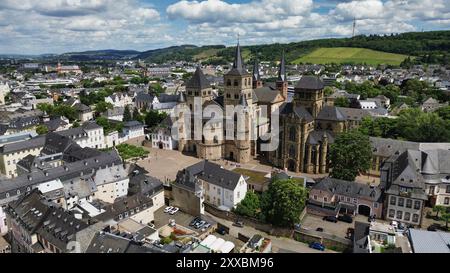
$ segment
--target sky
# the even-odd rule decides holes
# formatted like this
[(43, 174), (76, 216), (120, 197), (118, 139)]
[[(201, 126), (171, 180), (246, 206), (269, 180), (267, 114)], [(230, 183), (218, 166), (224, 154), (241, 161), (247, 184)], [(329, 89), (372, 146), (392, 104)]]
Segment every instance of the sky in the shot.
[(0, 0), (0, 54), (31, 54), (58, 53), (104, 49), (130, 49), (142, 51), (176, 45), (189, 44), (200, 45), (235, 45), (238, 33), (242, 45), (262, 44), (279, 42), (283, 43), (321, 38), (348, 37), (352, 36), (352, 21), (356, 19), (356, 34), (385, 34), (415, 31), (443, 30), (450, 29), (450, 7), (449, 0), (259, 0), (69, 0)]

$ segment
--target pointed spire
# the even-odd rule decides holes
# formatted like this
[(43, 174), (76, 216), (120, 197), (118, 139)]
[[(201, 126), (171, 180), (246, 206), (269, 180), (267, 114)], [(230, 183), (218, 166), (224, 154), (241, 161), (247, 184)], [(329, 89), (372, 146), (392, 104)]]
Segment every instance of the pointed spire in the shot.
[(278, 74), (278, 79), (276, 80), (284, 82), (287, 80), (286, 74), (285, 63), (285, 53), (283, 49), (282, 57), (280, 63)]
[(237, 46), (235, 51), (235, 55), (234, 59), (233, 68), (237, 69), (240, 73), (241, 72), (244, 70), (243, 65), (242, 56), (239, 42), (238, 40)]
[(259, 63), (258, 60), (255, 59), (255, 61), (253, 67), (253, 81), (259, 81), (260, 79)]
[(247, 101), (244, 96), (245, 95), (241, 94), (239, 102), (239, 106), (240, 105), (244, 107), (247, 107), (248, 105)]
[(180, 103), (185, 103), (186, 101), (184, 92), (179, 91), (177, 102)]

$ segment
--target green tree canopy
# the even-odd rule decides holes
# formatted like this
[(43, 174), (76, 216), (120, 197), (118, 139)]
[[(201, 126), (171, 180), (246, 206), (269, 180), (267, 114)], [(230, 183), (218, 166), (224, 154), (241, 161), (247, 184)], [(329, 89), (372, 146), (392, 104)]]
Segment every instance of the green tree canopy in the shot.
[(261, 200), (261, 207), (262, 213), (266, 221), (274, 225), (279, 226), (289, 227), (298, 222), (301, 213), (305, 206), (307, 195), (307, 190), (297, 181), (290, 179), (285, 180), (276, 180), (271, 183), (267, 191), (263, 193)]
[(334, 100), (334, 106), (339, 107), (349, 107), (350, 104), (348, 99), (345, 97), (339, 97)]
[(132, 120), (132, 116), (129, 105), (128, 105), (124, 107), (123, 121), (126, 122)]
[(422, 142), (446, 142), (450, 141), (450, 122), (441, 118), (437, 113), (425, 113), (418, 108), (412, 108), (401, 111), (397, 123), (397, 127), (400, 137), (411, 141)]
[(36, 133), (40, 135), (43, 135), (48, 133), (48, 127), (44, 125), (38, 125), (36, 128)]
[(341, 133), (336, 138), (334, 143), (330, 147), (330, 155), (329, 153), (331, 171), (330, 176), (334, 178), (350, 181), (354, 181), (356, 177), (362, 172), (367, 171), (370, 167), (372, 156), (372, 152), (370, 144), (369, 137), (354, 129), (353, 131)]
[(110, 103), (103, 101), (101, 101), (95, 104), (95, 111), (99, 114), (104, 112), (108, 110), (109, 109), (113, 109), (113, 105)]
[(259, 195), (253, 192), (249, 191), (246, 194), (245, 198), (236, 206), (235, 212), (238, 214), (250, 217), (257, 217), (259, 213), (260, 207), (260, 200)]

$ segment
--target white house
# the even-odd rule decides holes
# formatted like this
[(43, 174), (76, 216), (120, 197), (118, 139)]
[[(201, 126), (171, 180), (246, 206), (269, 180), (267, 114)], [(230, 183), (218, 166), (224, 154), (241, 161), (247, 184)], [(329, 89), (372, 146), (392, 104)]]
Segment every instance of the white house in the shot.
[(133, 103), (133, 98), (126, 93), (121, 93), (117, 92), (107, 97), (105, 97), (105, 102), (110, 103), (115, 107), (124, 107), (128, 105), (132, 105)]
[(144, 136), (144, 125), (138, 121), (129, 121), (125, 123), (124, 122), (123, 131), (123, 135), (124, 135), (126, 139), (130, 139), (139, 137)]
[(171, 130), (172, 126), (172, 121), (170, 117), (166, 117), (157, 127), (153, 129), (151, 133), (148, 136), (148, 140), (150, 140), (153, 148), (156, 148), (170, 150), (177, 149), (178, 147), (178, 141), (172, 138)]
[[(176, 181), (174, 184), (177, 184), (186, 186), (191, 185), (191, 186), (200, 185), (199, 189), (202, 189), (202, 196), (201, 200), (222, 210), (229, 211), (244, 199), (247, 192), (247, 183), (244, 177), (240, 174), (225, 169), (219, 165), (206, 160), (205, 160), (188, 167), (178, 173)], [(197, 191), (192, 188), (193, 193)]]

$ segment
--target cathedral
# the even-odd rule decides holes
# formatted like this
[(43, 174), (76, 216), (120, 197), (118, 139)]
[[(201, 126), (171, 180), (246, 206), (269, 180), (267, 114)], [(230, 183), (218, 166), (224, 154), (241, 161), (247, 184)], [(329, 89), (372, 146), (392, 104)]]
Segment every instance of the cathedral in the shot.
[[(281, 59), (278, 69), (277, 79), (275, 83), (263, 83), (260, 76), (259, 65), (255, 60), (252, 74), (247, 71), (242, 58), (239, 42), (235, 51), (233, 66), (224, 76), (224, 86), (222, 95), (217, 95), (199, 67), (192, 77), (186, 84), (186, 92), (179, 97), (178, 104), (191, 111), (190, 126), (178, 125), (178, 151), (194, 153), (199, 158), (211, 160), (226, 159), (241, 163), (245, 163), (258, 156), (278, 167), (296, 172), (319, 173), (328, 172), (328, 162), (327, 157), (330, 145), (334, 140), (336, 134), (345, 131), (358, 124), (361, 118), (360, 109), (343, 108), (325, 105), (323, 91), (324, 85), (321, 79), (315, 76), (303, 76), (296, 85), (293, 101), (288, 101), (288, 86), (284, 53)], [(267, 152), (261, 152), (259, 148), (262, 141), (259, 137), (267, 134), (270, 130), (271, 118), (270, 112), (278, 111), (280, 129), (278, 149)], [(227, 105), (240, 106), (243, 111), (232, 116), (226, 114), (223, 119), (212, 122), (208, 122), (214, 115), (200, 115), (195, 111), (205, 109), (210, 105), (220, 109), (225, 113)], [(244, 126), (231, 128), (234, 132), (234, 136), (241, 134), (244, 138), (225, 139), (227, 119), (236, 119), (237, 115), (244, 120)], [(203, 126), (201, 138), (194, 138), (194, 122), (200, 122)], [(267, 110), (267, 115), (261, 114), (264, 106)], [(195, 100), (201, 100), (196, 105)], [(200, 105), (202, 109), (195, 109)], [(181, 120), (186, 120), (184, 116)]]

